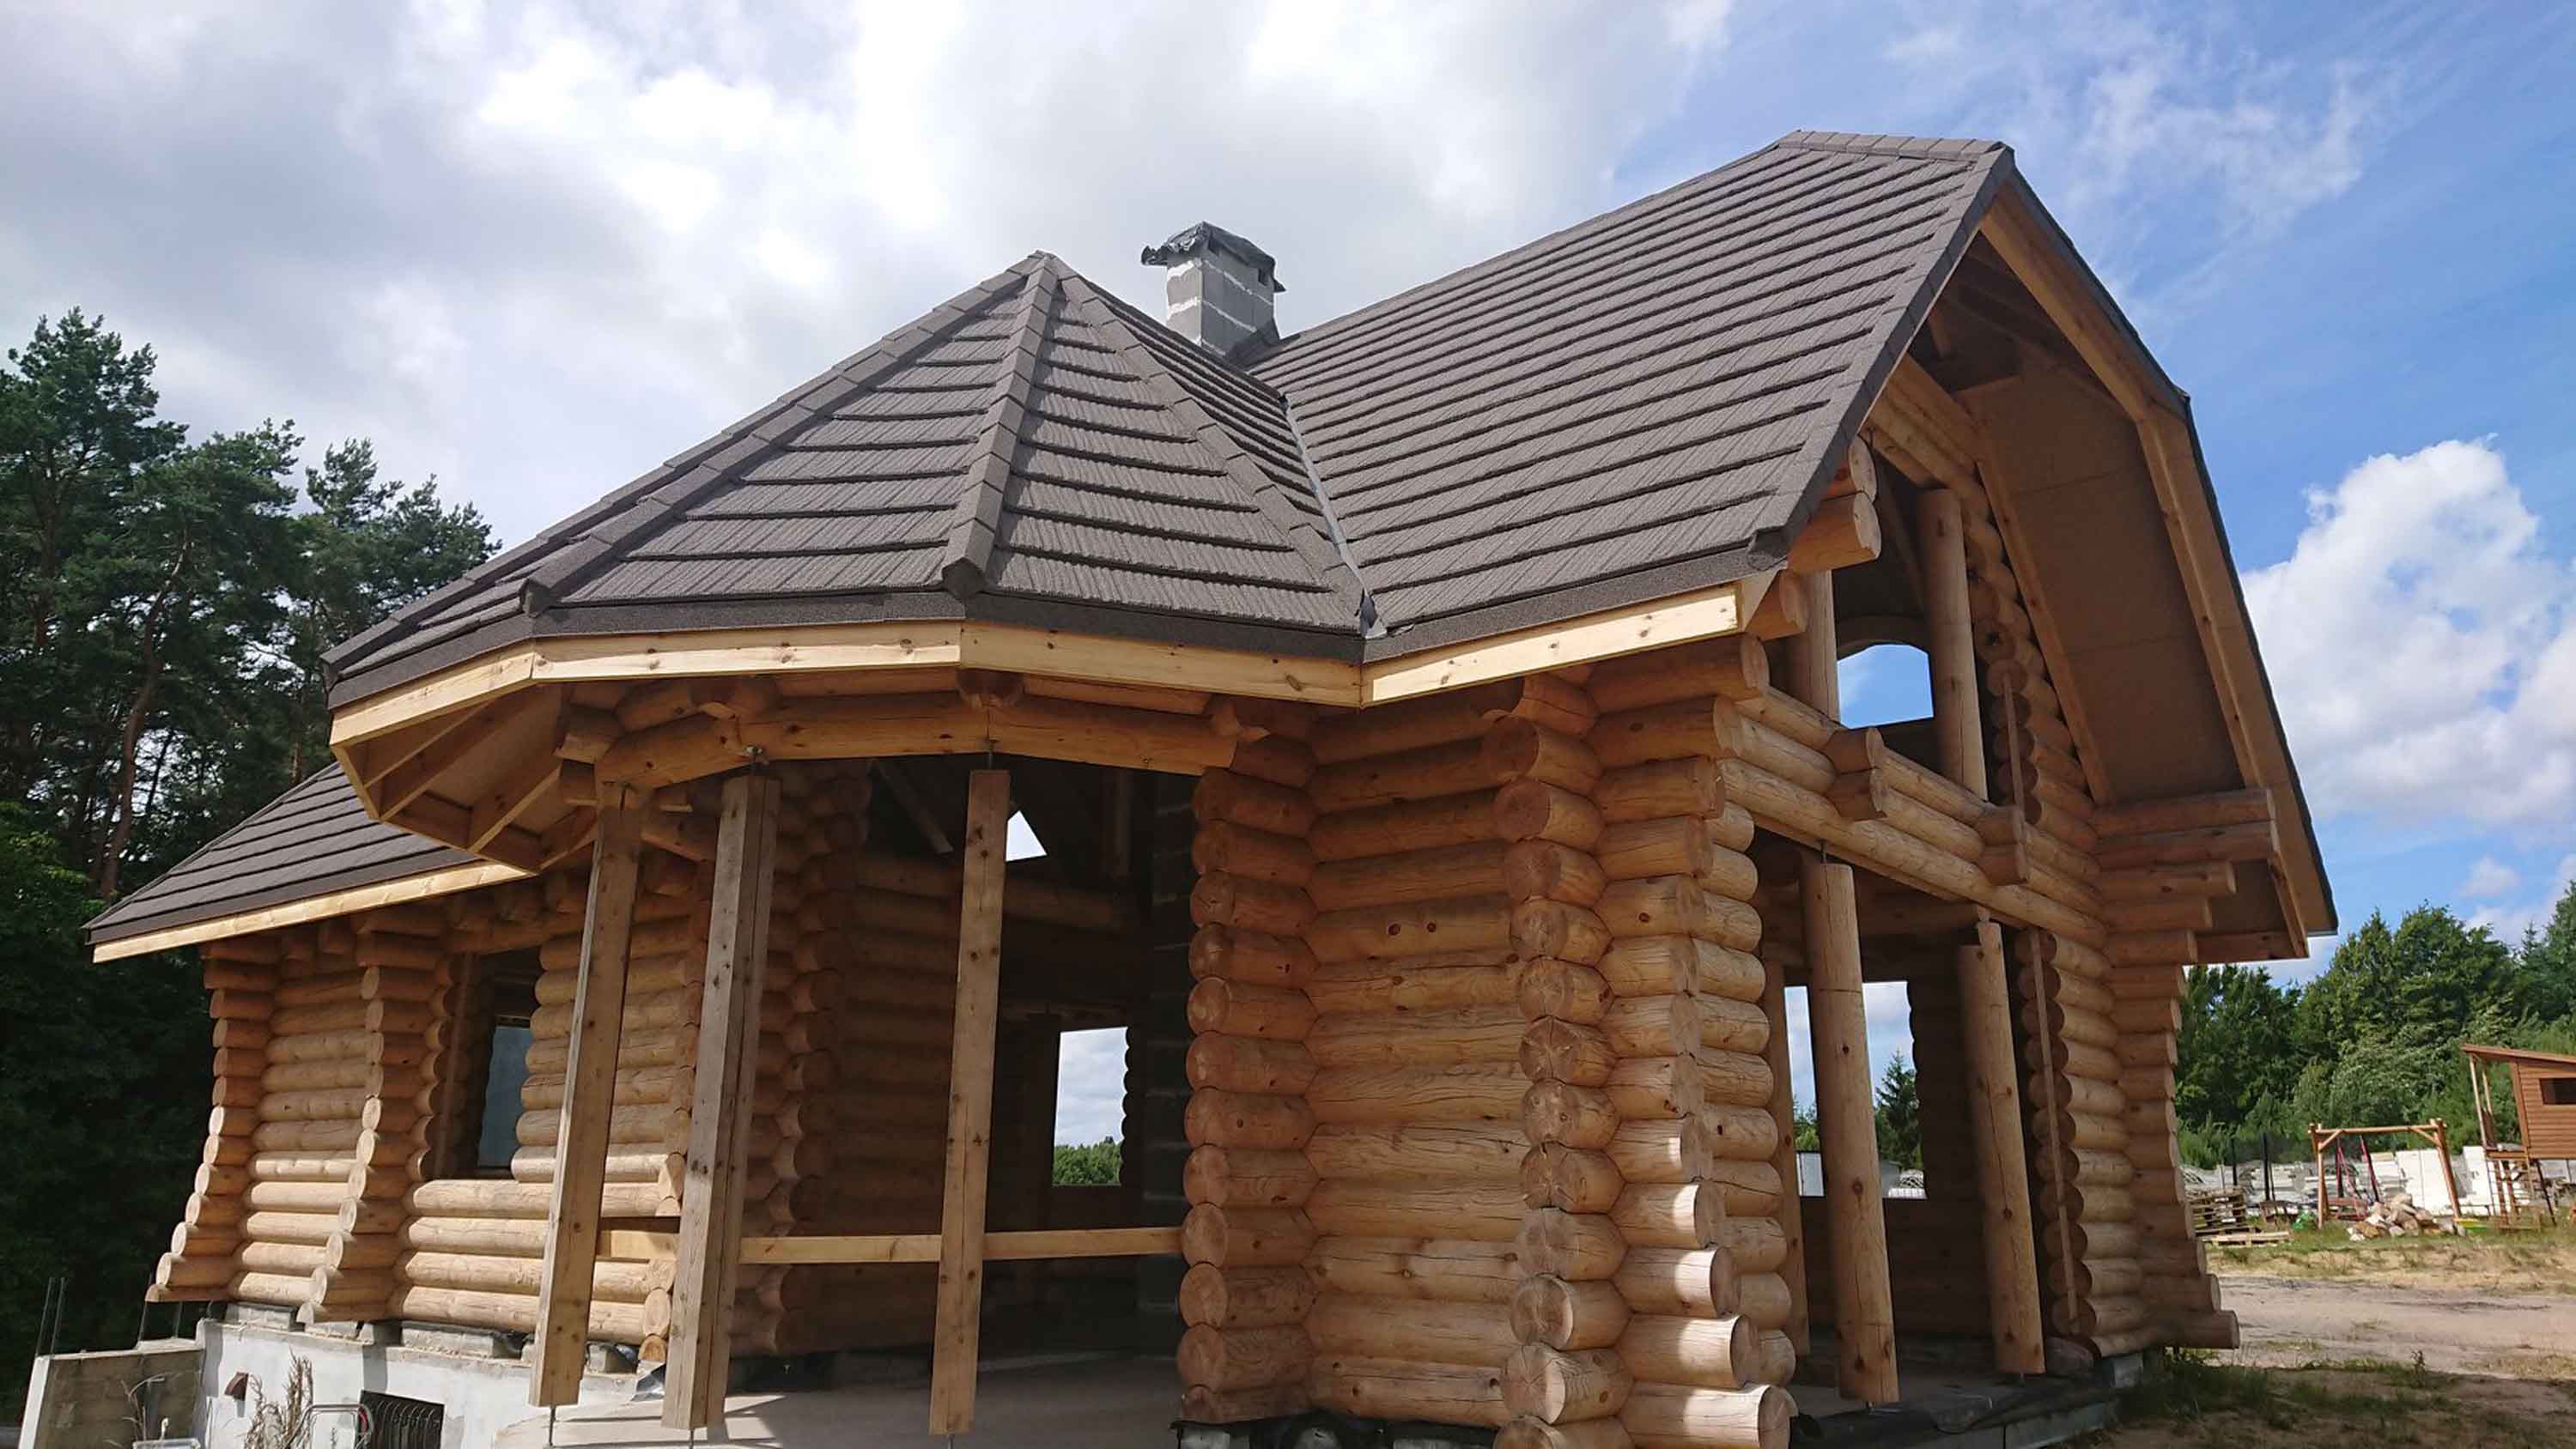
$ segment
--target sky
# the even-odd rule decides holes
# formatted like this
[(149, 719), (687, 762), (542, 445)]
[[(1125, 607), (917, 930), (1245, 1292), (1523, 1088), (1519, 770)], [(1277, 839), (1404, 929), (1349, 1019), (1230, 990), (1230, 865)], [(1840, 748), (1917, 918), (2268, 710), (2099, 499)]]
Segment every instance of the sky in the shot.
[[(2576, 310), (2576, 9), (2560, 5), (1675, 3), (886, 4), (145, 4), (0, 0), (0, 335), (80, 305), (159, 353), (165, 413), (208, 430), (292, 417), (314, 445), (367, 436), (390, 471), (475, 502), (513, 543), (1036, 248), (1152, 310), (1160, 282), (1135, 251), (1200, 218), (1246, 234), (1278, 256), (1285, 328), (1320, 321), (1723, 163), (1798, 127), (2001, 139), (2193, 403), (2265, 658), (2317, 822), (2344, 927), (2435, 900), (2517, 937), (2576, 873), (2576, 422), (2566, 398)], [(1068, 1046), (1063, 1141), (1115, 1131), (1119, 1047), (1089, 1035)], [(1908, 671), (1871, 653), (1845, 666), (1853, 716), (1920, 713)], [(1876, 1055), (1904, 1049), (1902, 1001), (1872, 1001)]]

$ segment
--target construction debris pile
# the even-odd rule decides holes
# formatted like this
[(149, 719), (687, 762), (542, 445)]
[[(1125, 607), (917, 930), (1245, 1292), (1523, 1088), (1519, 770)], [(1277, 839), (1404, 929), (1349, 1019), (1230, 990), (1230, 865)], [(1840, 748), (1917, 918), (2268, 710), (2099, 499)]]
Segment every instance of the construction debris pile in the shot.
[(2397, 1191), (2374, 1205), (2363, 1218), (2348, 1225), (2348, 1237), (2356, 1241), (2379, 1238), (2431, 1234), (2457, 1235), (2460, 1231), (2456, 1220), (2439, 1217), (2414, 1205), (2411, 1194)]

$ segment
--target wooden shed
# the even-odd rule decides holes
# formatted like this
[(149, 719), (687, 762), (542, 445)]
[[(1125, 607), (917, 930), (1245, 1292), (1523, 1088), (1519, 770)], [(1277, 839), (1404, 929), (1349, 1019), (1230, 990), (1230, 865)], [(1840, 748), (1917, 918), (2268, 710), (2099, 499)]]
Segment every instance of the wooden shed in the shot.
[[(1907, 1349), (1962, 1338), (2002, 1373), (2057, 1371), (2153, 1345), (2235, 1342), (2181, 1205), (2172, 1102), (2177, 996), (2189, 964), (2296, 956), (2334, 912), (2183, 397), (1995, 144), (1801, 133), (1668, 191), (1297, 335), (1272, 323), (1277, 261), (1204, 224), (1154, 249), (1173, 307), (1158, 321), (1037, 253), (334, 652), (337, 763), (93, 924), (100, 956), (199, 946), (214, 1020), (214, 1114), (155, 1296), (282, 1305), (314, 1321), (456, 1323), (531, 1333), (532, 1402), (566, 1402), (590, 1340), (667, 1362), (669, 1423), (706, 1423), (734, 1356), (933, 1344), (933, 1428), (966, 1428), (986, 1308), (1042, 1299), (1048, 1279), (987, 1264), (1110, 1260), (1146, 1340), (1171, 1347), (1185, 1416), (1230, 1425), (1310, 1413), (1490, 1429), (1508, 1446), (1782, 1445), (1798, 1394), (1896, 1402)], [(1128, 1028), (1123, 1179), (1113, 1195), (1047, 1189), (1058, 1034), (1092, 1024)], [(1926, 1195), (1881, 1199), (1862, 989), (1902, 982), (1919, 1061)], [(1840, 662), (1888, 642), (1921, 651), (1931, 716), (1867, 729), (1840, 718)], [(1791, 988), (1809, 1013), (1827, 1191), (1800, 1199), (1791, 1137)], [(1015, 813), (1046, 853), (1004, 865)]]
[[(2545, 1161), (2576, 1161), (2576, 1056), (2478, 1044), (2464, 1044), (2482, 1144), (2500, 1216), (2518, 1218), (2535, 1206), (2552, 1219), (2556, 1216), (2540, 1166)], [(2518, 1140), (2506, 1141), (2498, 1124), (2490, 1069), (2497, 1064), (2506, 1065), (2518, 1128)]]

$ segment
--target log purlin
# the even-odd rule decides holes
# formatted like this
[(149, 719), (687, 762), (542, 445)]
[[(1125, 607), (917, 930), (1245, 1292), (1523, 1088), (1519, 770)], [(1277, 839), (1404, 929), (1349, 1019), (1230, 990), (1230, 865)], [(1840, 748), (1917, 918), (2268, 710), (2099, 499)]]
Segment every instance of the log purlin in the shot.
[(1239, 736), (1230, 765), (1205, 771), (1193, 795), (1192, 988), (1186, 1007), (1192, 1035), (1185, 1062), (1191, 1093), (1183, 1119), (1190, 1152), (1182, 1172), (1188, 1208), (1181, 1235), (1188, 1268), (1176, 1297), (1186, 1328), (1176, 1349), (1186, 1417), (1204, 1422), (1234, 1422), (1297, 1413), (1307, 1408), (1315, 1356), (1306, 1325), (1318, 1299), (1305, 1259), (1317, 1236), (1305, 1210), (1317, 1183), (1304, 1151), (1316, 1127), (1306, 1094), (1318, 1071), (1305, 1042), (1317, 1018), (1303, 988), (1316, 962), (1303, 937), (1316, 912), (1308, 888), (1316, 863), (1306, 839), (1316, 811), (1306, 789), (1316, 770), (1313, 751), (1297, 737), (1304, 719), (1280, 713), (1270, 723), (1289, 732)]

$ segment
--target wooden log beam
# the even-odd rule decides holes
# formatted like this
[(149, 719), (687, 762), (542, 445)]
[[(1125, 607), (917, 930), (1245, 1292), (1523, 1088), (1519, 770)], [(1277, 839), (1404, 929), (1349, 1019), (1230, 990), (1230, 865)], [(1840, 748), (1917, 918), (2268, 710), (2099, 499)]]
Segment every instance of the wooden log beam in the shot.
[(1982, 921), (1975, 945), (1958, 948), (1956, 957), (1967, 1072), (1965, 1088), (1978, 1181), (1989, 1315), (1998, 1371), (2010, 1373), (2043, 1373), (2045, 1354), (2017, 1072), (2014, 1055), (2011, 996), (1999, 926)]
[(1881, 1198), (1859, 940), (1851, 867), (1811, 857), (1801, 860), (1812, 1050), (1823, 1153), (1840, 1389), (1844, 1394), (1873, 1404), (1899, 1398), (1883, 1205)]
[(2126, 803), (2098, 807), (2092, 824), (2103, 839), (2269, 821), (2273, 814), (2269, 792), (2261, 789), (2238, 790)]
[[(1824, 500), (1792, 544), (1788, 565), (1793, 571), (1820, 573), (1877, 559), (1882, 547), (1881, 528), (1871, 495), (1856, 492)], [(1865, 459), (1867, 450), (1856, 442), (1853, 450)]]
[(1944, 488), (1923, 492), (1917, 503), (1917, 535), (1923, 571), (1935, 733), (1941, 772), (1981, 800), (1989, 793), (1970, 603), (1960, 495)]
[(972, 1428), (980, 1335), (989, 1132), (991, 1115), (1010, 781), (1008, 771), (985, 769), (970, 775), (965, 836), (961, 851), (964, 872), (942, 1208), (942, 1227), (929, 1430), (934, 1435), (961, 1435)]
[(754, 1093), (754, 1056), (759, 1034), (762, 974), (767, 955), (781, 790), (773, 776), (736, 774), (723, 787), (676, 1270), (662, 1423), (671, 1428), (707, 1427), (723, 1397), (731, 1361), (728, 1315), (734, 1296)]
[(538, 1298), (529, 1402), (540, 1408), (572, 1403), (578, 1398), (584, 1360), (622, 1025), (644, 820), (651, 807), (629, 789), (602, 803), (590, 881), (573, 1027), (568, 1047), (555, 1174), (548, 1206), (544, 1268)]

